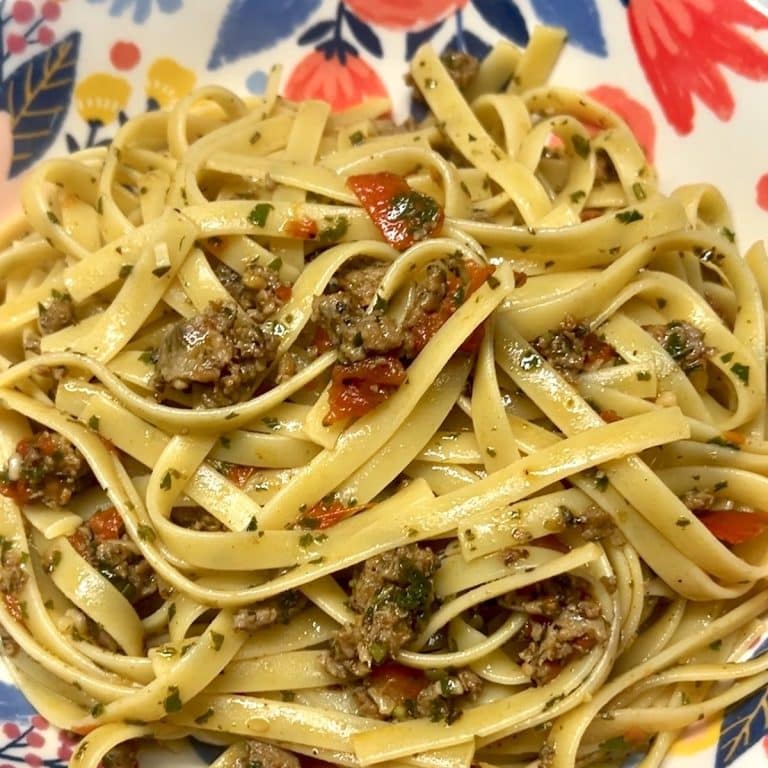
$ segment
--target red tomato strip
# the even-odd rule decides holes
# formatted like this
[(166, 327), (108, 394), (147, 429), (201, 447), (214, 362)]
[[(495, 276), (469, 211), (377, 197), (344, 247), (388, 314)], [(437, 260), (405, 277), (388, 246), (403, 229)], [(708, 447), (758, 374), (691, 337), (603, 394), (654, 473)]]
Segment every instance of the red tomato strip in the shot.
[(444, 210), (432, 197), (412, 189), (403, 177), (390, 172), (379, 172), (348, 177), (347, 185), (356, 195), (369, 215), (388, 243), (398, 250), (404, 250), (417, 242), (440, 232), (444, 219)]
[(89, 519), (88, 524), (96, 539), (100, 541), (112, 540), (120, 538), (125, 531), (123, 522), (118, 512), (115, 507), (110, 507), (96, 513)]
[(416, 699), (418, 695), (429, 682), (424, 673), (420, 670), (406, 667), (396, 662), (387, 662), (378, 666), (374, 666), (368, 679), (371, 687), (375, 687), (385, 698), (393, 699), (401, 703), (408, 699)]
[(328, 528), (360, 511), (367, 509), (370, 505), (345, 506), (341, 501), (336, 500), (330, 501), (321, 500), (305, 511), (302, 515), (299, 522), (306, 527), (323, 530)]
[(717, 510), (711, 511), (705, 510), (697, 513), (701, 521), (714, 536), (721, 542), (732, 545), (744, 543), (755, 538), (768, 529), (768, 519), (761, 514), (734, 510)]
[(406, 372), (402, 363), (394, 358), (375, 357), (347, 365), (335, 365), (332, 372), (332, 382), (329, 394), (329, 410), (323, 422), (326, 426), (348, 417), (357, 418), (364, 415), (389, 397), (396, 388), (405, 380)]

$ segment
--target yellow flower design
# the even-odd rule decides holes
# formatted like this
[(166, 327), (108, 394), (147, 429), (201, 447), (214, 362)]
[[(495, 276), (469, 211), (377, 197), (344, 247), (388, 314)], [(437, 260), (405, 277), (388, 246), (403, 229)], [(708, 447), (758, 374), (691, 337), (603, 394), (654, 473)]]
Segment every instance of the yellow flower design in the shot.
[(193, 71), (182, 66), (172, 58), (157, 58), (151, 65), (147, 74), (146, 91), (148, 97), (153, 100), (161, 107), (167, 107), (190, 92), (194, 86), (197, 77)]
[(77, 84), (74, 91), (76, 109), (83, 119), (91, 123), (109, 124), (117, 118), (119, 111), (125, 107), (131, 94), (131, 87), (128, 81), (123, 78), (104, 73), (97, 73), (89, 76)]

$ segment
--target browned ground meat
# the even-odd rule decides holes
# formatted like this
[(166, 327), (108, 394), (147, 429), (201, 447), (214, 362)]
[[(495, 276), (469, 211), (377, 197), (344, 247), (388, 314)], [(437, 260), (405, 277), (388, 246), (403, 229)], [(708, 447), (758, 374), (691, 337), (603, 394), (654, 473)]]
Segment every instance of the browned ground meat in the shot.
[(757, 508), (745, 504), (741, 504), (729, 498), (717, 495), (711, 491), (699, 490), (692, 490), (685, 493), (680, 497), (682, 502), (691, 510), (696, 512), (733, 511), (752, 513), (757, 513)]
[(334, 277), (334, 282), (338, 284), (338, 289), (350, 293), (362, 307), (367, 307), (374, 301), (377, 288), (388, 268), (387, 264), (375, 261), (356, 266), (351, 266)]
[(288, 751), (267, 743), (249, 739), (243, 746), (243, 752), (231, 764), (231, 768), (301, 768), (301, 763), (296, 755)]
[(369, 559), (358, 567), (351, 583), (350, 607), (359, 615), (356, 622), (341, 629), (333, 639), (326, 663), (329, 672), (340, 679), (349, 680), (366, 676), (374, 663), (380, 663), (395, 656), (400, 649), (413, 639), (429, 615), (433, 600), (433, 578), (440, 561), (431, 549), (413, 544), (401, 547)]
[(182, 527), (193, 530), (210, 532), (223, 531), (228, 530), (219, 520), (202, 508), (196, 507), (176, 507), (172, 509), (171, 516), (171, 521)]
[(214, 264), (214, 272), (235, 301), (245, 310), (254, 322), (261, 323), (271, 317), (286, 303), (280, 296), (281, 290), (289, 287), (282, 283), (276, 270), (254, 263), (247, 265), (242, 275), (233, 270), (223, 263), (218, 261)]
[(76, 319), (72, 297), (67, 293), (54, 292), (51, 299), (43, 303), (38, 304), (38, 328), (41, 335), (48, 335), (75, 323)]
[(120, 537), (109, 539), (98, 539), (88, 524), (83, 524), (69, 539), (70, 543), (87, 562), (100, 573), (134, 605), (157, 593), (158, 587), (155, 572), (143, 556), (135, 543), (124, 532)]
[(302, 611), (308, 602), (302, 593), (294, 590), (289, 590), (281, 595), (238, 609), (234, 615), (234, 625), (236, 629), (247, 632), (251, 632), (271, 626), (277, 623), (287, 623), (293, 617)]
[(608, 625), (602, 615), (599, 603), (590, 595), (586, 582), (573, 576), (556, 577), (527, 588), (499, 597), (499, 603), (506, 608), (527, 613), (529, 618), (524, 635), (529, 643), (519, 651), (519, 656), (523, 670), (537, 685), (545, 684), (556, 677), (565, 664), (585, 654), (608, 638)]
[(315, 356), (310, 351), (297, 347), (290, 349), (280, 357), (275, 375), (275, 383), (280, 384), (290, 379), (311, 363)]
[(470, 85), (477, 73), (479, 66), (479, 59), (468, 53), (449, 49), (441, 55), (441, 60), (459, 89), (463, 91)]
[(702, 367), (711, 351), (704, 342), (704, 334), (696, 327), (684, 321), (673, 321), (663, 325), (652, 325), (644, 326), (644, 330), (650, 334), (667, 352), (679, 365), (683, 371), (687, 373)]
[(50, 507), (65, 506), (74, 494), (92, 484), (94, 479), (89, 467), (83, 456), (71, 442), (57, 433), (43, 430), (21, 441), (0, 475), (0, 491), (20, 503), (39, 502)]
[(533, 340), (532, 344), (541, 355), (568, 380), (573, 381), (582, 372), (597, 369), (615, 361), (617, 357), (615, 350), (592, 331), (587, 323), (578, 322), (568, 314), (563, 320), (556, 331), (549, 331)]
[(28, 574), (24, 565), (25, 557), (21, 550), (16, 547), (10, 546), (9, 543), (3, 540), (0, 544), (2, 553), (0, 557), (0, 592), (5, 595), (17, 595), (24, 586), (28, 578)]
[(102, 768), (138, 768), (138, 748), (136, 742), (130, 741), (118, 745), (114, 747), (106, 753), (102, 759), (101, 764)]
[(179, 321), (165, 337), (156, 355), (156, 372), (153, 385), (161, 395), (167, 395), (169, 390), (188, 391), (198, 394), (204, 407), (219, 407), (241, 402), (251, 397), (274, 358), (280, 339), (266, 327), (252, 322), (246, 313), (235, 303), (212, 302), (206, 310), (190, 318)]
[(112, 652), (119, 652), (119, 647), (112, 637), (97, 623), (77, 608), (68, 608), (59, 624), (60, 631), (71, 635), (73, 640), (90, 642)]
[(433, 721), (443, 721), (450, 723), (456, 720), (461, 713), (461, 705), (467, 701), (475, 701), (484, 686), (481, 678), (469, 669), (458, 670), (455, 674), (448, 674), (432, 682), (421, 691), (416, 698), (415, 711), (415, 717), (427, 717)]
[(602, 508), (595, 504), (591, 504), (581, 514), (576, 514), (567, 507), (561, 506), (559, 510), (565, 524), (578, 529), (582, 537), (588, 541), (595, 541), (603, 539), (615, 534), (617, 530), (611, 516)]

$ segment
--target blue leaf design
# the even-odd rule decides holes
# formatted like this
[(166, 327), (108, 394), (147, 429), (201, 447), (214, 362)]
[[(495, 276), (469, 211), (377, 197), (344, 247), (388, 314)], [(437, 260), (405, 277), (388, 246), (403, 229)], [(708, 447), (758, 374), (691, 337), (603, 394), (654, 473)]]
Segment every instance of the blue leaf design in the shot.
[(0, 86), (0, 109), (10, 113), (14, 145), (10, 176), (15, 176), (25, 170), (44, 154), (57, 137), (71, 101), (81, 37), (80, 32), (73, 32), (50, 48), (39, 53), (19, 66)]
[(383, 53), (381, 42), (376, 34), (369, 25), (360, 19), (344, 6), (344, 16), (352, 32), (359, 43), (372, 55), (380, 58)]
[(334, 20), (324, 20), (313, 25), (303, 32), (297, 41), (299, 45), (303, 45), (315, 42), (321, 39), (334, 29), (335, 24)]
[(461, 36), (454, 35), (444, 48), (443, 52), (450, 50), (456, 51), (457, 50), (466, 52), (479, 59), (484, 58), (491, 51), (491, 46), (476, 35), (468, 30), (462, 30)]
[(274, 0), (231, 0), (219, 29), (216, 41), (208, 62), (208, 69), (217, 69), (223, 65), (274, 46), (277, 41), (290, 36), (319, 6), (322, 0), (283, 0), (277, 9)]
[[(520, 45), (527, 45), (529, 38), (529, 34), (526, 22), (520, 10), (514, 0), (473, 0), (473, 4), (483, 19), (500, 34)], [(563, 7), (569, 3), (562, 3)]]
[(18, 721), (24, 718), (30, 717), (35, 714), (35, 710), (29, 703), (20, 691), (15, 687), (4, 683), (0, 683), (0, 720), (5, 721)]
[[(715, 768), (726, 768), (733, 765), (738, 757), (763, 738), (768, 730), (768, 690), (757, 690), (752, 696), (728, 708), (723, 720), (717, 746)], [(765, 638), (755, 651), (753, 657), (761, 655), (768, 650), (768, 638)]]
[(424, 43), (432, 39), (437, 32), (442, 27), (445, 20), (443, 19), (435, 24), (419, 31), (413, 32), (408, 32), (406, 36), (406, 60), (412, 59), (417, 49)]
[(606, 41), (602, 31), (600, 15), (597, 6), (596, 0), (569, 0), (569, 2), (560, 2), (556, 0), (532, 0), (533, 7), (542, 21), (547, 24), (565, 27), (568, 33), (569, 41), (589, 52), (603, 57), (607, 56), (607, 50)]

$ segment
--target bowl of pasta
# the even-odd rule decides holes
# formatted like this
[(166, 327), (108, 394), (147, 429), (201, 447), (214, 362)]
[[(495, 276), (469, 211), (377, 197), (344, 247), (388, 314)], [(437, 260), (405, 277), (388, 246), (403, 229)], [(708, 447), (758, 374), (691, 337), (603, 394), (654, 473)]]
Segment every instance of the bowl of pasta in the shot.
[(766, 393), (768, 152), (761, 132), (768, 75), (768, 10), (746, 0), (506, 0), (227, 0), (0, 0), (0, 616), (5, 664), (0, 671), (0, 766), (313, 768), (410, 765), (418, 768), (765, 765), (767, 742), (768, 456)]

